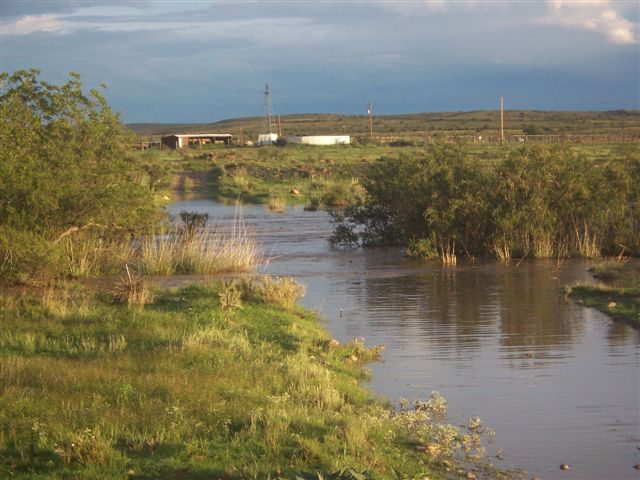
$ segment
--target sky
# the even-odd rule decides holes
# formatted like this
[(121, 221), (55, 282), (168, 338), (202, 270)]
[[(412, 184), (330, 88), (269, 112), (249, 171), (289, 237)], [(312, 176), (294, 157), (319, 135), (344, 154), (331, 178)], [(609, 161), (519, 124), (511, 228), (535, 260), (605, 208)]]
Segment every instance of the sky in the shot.
[(275, 114), (308, 113), (366, 114), (368, 102), (372, 102), (375, 115), (496, 109), (501, 95), (507, 109), (564, 110), (640, 109), (640, 1), (588, 0), (484, 1), (480, 0), (276, 1), (180, 1), (148, 0), (132, 1), (0, 0), (0, 70), (8, 72), (31, 67), (41, 69), (41, 79), (56, 83), (68, 81), (71, 70), (80, 73), (87, 89), (106, 83), (105, 97), (125, 122), (201, 123), (262, 114), (264, 84), (269, 81)]

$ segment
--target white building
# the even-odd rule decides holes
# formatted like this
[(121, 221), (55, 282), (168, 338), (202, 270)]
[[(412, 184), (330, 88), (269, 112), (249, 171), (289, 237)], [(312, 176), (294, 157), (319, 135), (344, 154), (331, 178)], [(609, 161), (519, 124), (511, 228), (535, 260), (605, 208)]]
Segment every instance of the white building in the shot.
[(258, 139), (256, 145), (259, 146), (271, 145), (271, 144), (275, 143), (279, 136), (275, 133), (269, 133), (267, 134), (260, 134), (258, 135)]
[(317, 136), (287, 136), (285, 140), (289, 143), (292, 143), (314, 145), (341, 145), (350, 144), (350, 135), (319, 135)]

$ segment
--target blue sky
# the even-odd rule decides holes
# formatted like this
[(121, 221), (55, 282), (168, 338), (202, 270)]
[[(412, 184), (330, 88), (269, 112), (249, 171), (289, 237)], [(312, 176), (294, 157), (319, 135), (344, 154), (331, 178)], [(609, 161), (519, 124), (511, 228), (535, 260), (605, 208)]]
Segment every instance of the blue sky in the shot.
[(0, 0), (1, 71), (37, 67), (46, 81), (65, 82), (70, 71), (79, 71), (87, 88), (103, 82), (109, 86), (105, 96), (126, 122), (207, 122), (262, 113), (264, 82), (270, 81), (275, 113), (326, 113), (365, 114), (367, 102), (372, 100), (376, 114), (488, 109), (497, 107), (501, 94), (507, 108), (550, 110), (602, 110), (640, 107), (640, 2), (619, 0), (457, 1), (450, 0), (378, 1), (88, 1)]

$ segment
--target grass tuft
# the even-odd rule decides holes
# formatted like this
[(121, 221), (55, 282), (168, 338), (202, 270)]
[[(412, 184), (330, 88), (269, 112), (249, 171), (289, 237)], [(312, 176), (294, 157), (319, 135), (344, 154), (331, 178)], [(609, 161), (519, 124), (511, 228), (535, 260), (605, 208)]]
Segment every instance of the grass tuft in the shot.
[(115, 302), (120, 303), (125, 303), (130, 307), (137, 307), (142, 308), (153, 300), (153, 296), (146, 284), (143, 277), (139, 275), (131, 274), (128, 265), (125, 265), (127, 276), (120, 278), (111, 291), (111, 295)]

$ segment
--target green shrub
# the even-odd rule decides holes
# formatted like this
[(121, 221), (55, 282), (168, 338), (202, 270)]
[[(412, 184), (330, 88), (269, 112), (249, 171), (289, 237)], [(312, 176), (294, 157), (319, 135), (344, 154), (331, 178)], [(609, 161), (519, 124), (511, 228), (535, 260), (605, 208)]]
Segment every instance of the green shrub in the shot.
[(149, 230), (162, 218), (163, 213), (154, 200), (153, 193), (158, 185), (158, 179), (151, 179), (148, 163), (135, 162), (128, 153), (127, 147), (133, 140), (117, 115), (113, 113), (103, 96), (95, 88), (85, 95), (78, 73), (71, 73), (69, 82), (57, 86), (38, 79), (39, 71), (33, 69), (0, 74), (0, 82), (3, 87), (0, 97), (0, 144), (3, 148), (0, 169), (0, 224), (4, 226), (2, 237), (2, 269), (9, 273), (2, 278), (12, 281), (21, 276), (73, 274), (77, 264), (71, 263), (71, 271), (64, 269), (59, 251), (62, 240), (94, 228), (100, 229), (102, 238), (109, 244), (117, 239), (127, 239), (133, 234)]
[(17, 230), (6, 225), (0, 225), (0, 279), (9, 282), (21, 282), (37, 276), (53, 276), (61, 272), (63, 255), (62, 250), (59, 245), (55, 245), (35, 232)]
[[(409, 254), (430, 256), (432, 247), (441, 259), (453, 264), (457, 253), (471, 256), (494, 255), (505, 261), (513, 257), (556, 258), (572, 255), (586, 257), (619, 254), (621, 249), (633, 255), (640, 255), (640, 157), (631, 155), (591, 160), (566, 148), (520, 148), (506, 151), (503, 160), (490, 164), (482, 164), (470, 159), (463, 147), (456, 145), (433, 145), (420, 157), (382, 158), (371, 167), (365, 178), (366, 197), (364, 206), (347, 209), (334, 217), (336, 227), (331, 241), (335, 244), (372, 246), (410, 243)], [(420, 243), (413, 239), (427, 239)]]

